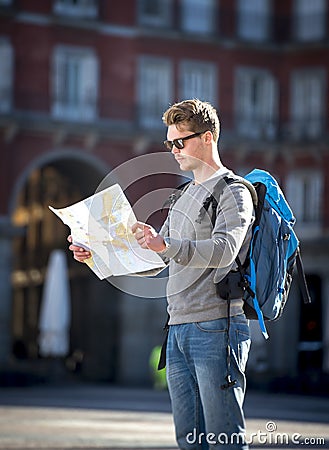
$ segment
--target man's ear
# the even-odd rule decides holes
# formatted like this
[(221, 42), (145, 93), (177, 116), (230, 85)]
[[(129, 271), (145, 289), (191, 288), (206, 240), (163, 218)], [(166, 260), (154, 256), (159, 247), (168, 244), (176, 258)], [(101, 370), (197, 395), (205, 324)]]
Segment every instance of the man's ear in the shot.
[(204, 134), (204, 139), (206, 144), (211, 144), (213, 140), (213, 135), (211, 131), (209, 130), (207, 130)]

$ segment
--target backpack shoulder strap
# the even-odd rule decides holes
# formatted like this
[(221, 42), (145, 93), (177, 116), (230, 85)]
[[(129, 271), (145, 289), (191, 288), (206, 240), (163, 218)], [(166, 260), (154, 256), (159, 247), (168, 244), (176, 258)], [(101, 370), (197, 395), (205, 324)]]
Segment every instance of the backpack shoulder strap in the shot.
[(163, 205), (161, 209), (161, 213), (168, 206), (170, 211), (176, 202), (188, 188), (192, 181), (190, 180), (186, 182), (180, 185), (176, 188), (174, 190), (170, 196), (168, 198)]
[(212, 205), (212, 215), (211, 220), (213, 227), (216, 220), (216, 214), (218, 203), (219, 198), (222, 194), (226, 185), (233, 183), (235, 180), (234, 178), (225, 176), (218, 181), (215, 185), (212, 192), (204, 201), (202, 206), (199, 211), (198, 217), (195, 221), (200, 224), (203, 219), (205, 215), (209, 208), (210, 204)]
[(211, 194), (205, 199), (201, 208), (200, 209), (198, 217), (195, 221), (200, 224), (209, 208), (210, 204), (212, 205), (212, 212), (211, 221), (213, 226), (215, 225), (217, 214), (218, 201), (224, 190), (226, 186), (228, 186), (234, 183), (239, 183), (244, 185), (248, 188), (252, 198), (253, 203), (255, 207), (258, 205), (258, 198), (257, 193), (253, 185), (248, 181), (241, 177), (237, 176), (223, 176), (215, 185)]
[(306, 280), (302, 261), (300, 253), (300, 249), (298, 247), (296, 257), (296, 263), (297, 271), (298, 275), (299, 285), (304, 303), (307, 304), (311, 303), (311, 299)]

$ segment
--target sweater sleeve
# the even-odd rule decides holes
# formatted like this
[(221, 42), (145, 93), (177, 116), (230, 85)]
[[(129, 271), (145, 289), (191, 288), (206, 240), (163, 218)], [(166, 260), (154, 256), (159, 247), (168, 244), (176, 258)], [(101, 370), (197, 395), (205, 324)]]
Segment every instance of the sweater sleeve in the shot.
[(223, 190), (217, 210), (217, 218), (210, 238), (202, 240), (176, 239), (170, 238), (168, 249), (161, 255), (170, 259), (181, 265), (187, 265), (192, 268), (224, 268), (232, 265), (239, 252), (246, 237), (247, 232), (253, 221), (253, 203), (249, 189), (245, 186), (239, 183), (234, 183)]

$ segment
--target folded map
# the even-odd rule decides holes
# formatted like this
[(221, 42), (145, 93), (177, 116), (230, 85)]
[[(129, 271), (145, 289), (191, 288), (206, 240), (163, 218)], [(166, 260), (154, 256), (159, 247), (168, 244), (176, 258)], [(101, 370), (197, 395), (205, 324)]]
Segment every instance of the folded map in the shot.
[(131, 231), (131, 227), (137, 220), (130, 204), (119, 184), (115, 184), (73, 205), (59, 209), (48, 206), (71, 230), (73, 243), (90, 250), (92, 257), (84, 261), (101, 280), (110, 276), (126, 275), (164, 267), (164, 263), (158, 254), (150, 250), (141, 248), (137, 243)]

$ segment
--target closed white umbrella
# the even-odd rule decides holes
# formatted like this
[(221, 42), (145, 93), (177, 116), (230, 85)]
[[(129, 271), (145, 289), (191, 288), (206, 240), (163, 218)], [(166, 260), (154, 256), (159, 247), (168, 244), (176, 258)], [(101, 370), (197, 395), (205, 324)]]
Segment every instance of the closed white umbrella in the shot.
[(71, 318), (71, 308), (70, 291), (66, 256), (64, 250), (53, 250), (50, 256), (47, 269), (41, 304), (39, 323), (39, 351), (41, 356), (48, 357), (59, 357), (66, 356), (69, 351), (69, 334)]

